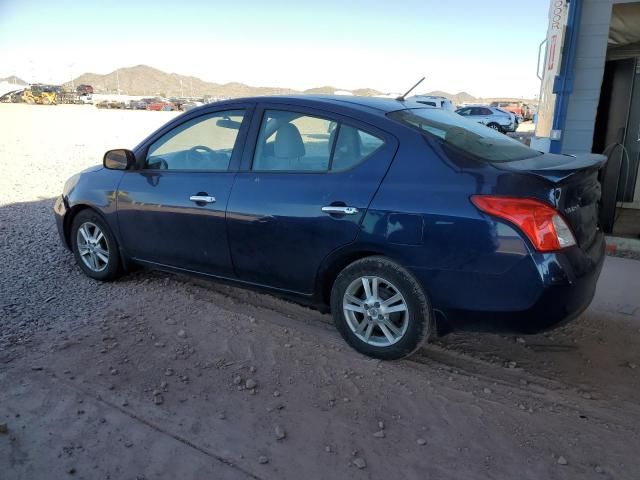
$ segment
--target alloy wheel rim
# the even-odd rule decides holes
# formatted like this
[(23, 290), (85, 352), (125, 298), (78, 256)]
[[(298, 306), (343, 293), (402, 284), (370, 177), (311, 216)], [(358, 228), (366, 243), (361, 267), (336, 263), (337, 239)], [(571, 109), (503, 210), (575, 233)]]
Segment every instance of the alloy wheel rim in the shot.
[(106, 269), (109, 262), (109, 247), (105, 236), (101, 229), (95, 224), (91, 222), (85, 222), (78, 228), (77, 235), (77, 244), (80, 257), (85, 265), (94, 272), (100, 272)]
[(409, 311), (407, 303), (399, 289), (386, 279), (376, 276), (364, 276), (356, 279), (347, 287), (343, 299), (343, 311), (348, 326), (357, 338), (369, 345), (379, 347), (388, 347), (400, 341), (406, 333), (409, 322)]

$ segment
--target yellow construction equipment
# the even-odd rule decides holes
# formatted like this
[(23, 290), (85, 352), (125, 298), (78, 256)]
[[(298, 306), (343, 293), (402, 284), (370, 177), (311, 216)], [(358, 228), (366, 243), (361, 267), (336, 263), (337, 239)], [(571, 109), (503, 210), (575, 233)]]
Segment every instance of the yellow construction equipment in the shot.
[(56, 105), (57, 103), (57, 90), (55, 86), (35, 84), (25, 89), (22, 95), (22, 101), (29, 104)]

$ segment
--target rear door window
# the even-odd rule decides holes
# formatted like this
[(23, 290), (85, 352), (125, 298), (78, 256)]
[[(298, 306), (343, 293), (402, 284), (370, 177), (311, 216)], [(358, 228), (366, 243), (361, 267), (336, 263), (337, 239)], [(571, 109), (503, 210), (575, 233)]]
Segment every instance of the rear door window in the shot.
[(346, 170), (360, 163), (384, 144), (383, 140), (375, 136), (363, 131), (345, 124), (340, 124), (339, 130), (335, 146), (333, 159), (331, 167), (331, 171), (339, 171)]
[(256, 147), (252, 170), (267, 171), (310, 171), (320, 172), (328, 170), (331, 153), (330, 144), (331, 131), (336, 127), (335, 122), (318, 117), (297, 114), (293, 112), (274, 110), (267, 110), (264, 115)]
[(372, 134), (340, 122), (325, 118), (307, 115), (292, 111), (276, 110), (265, 110), (252, 163), (253, 171), (313, 172), (345, 171), (359, 164), (384, 144), (384, 140)]

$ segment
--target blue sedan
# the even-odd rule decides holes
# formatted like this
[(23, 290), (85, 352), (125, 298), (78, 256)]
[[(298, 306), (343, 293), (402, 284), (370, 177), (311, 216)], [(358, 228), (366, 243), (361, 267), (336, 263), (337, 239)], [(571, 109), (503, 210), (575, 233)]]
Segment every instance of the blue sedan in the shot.
[(102, 164), (69, 178), (54, 208), (60, 237), (86, 275), (98, 280), (112, 280), (135, 264), (196, 275), (267, 290), (332, 312), (337, 329), (354, 349), (376, 358), (393, 359), (408, 356), (445, 327), (504, 328), (534, 332), (579, 315), (591, 302), (604, 257), (604, 237), (598, 226), (599, 172), (605, 157), (544, 154), (456, 114), (409, 101), (387, 99), (322, 96), (285, 96), (236, 99), (196, 108), (176, 118), (142, 141), (133, 151), (123, 149), (106, 152)]

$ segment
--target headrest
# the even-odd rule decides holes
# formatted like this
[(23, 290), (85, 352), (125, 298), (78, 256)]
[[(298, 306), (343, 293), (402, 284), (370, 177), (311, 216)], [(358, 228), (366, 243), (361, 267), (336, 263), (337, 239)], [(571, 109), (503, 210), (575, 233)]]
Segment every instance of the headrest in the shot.
[(305, 156), (305, 147), (300, 133), (296, 127), (290, 123), (286, 123), (277, 129), (274, 144), (274, 156), (278, 158), (295, 158)]
[(359, 133), (355, 128), (344, 125), (341, 126), (337, 144), (335, 148), (335, 156), (339, 158), (344, 156), (353, 157), (359, 157), (361, 153), (361, 139)]

